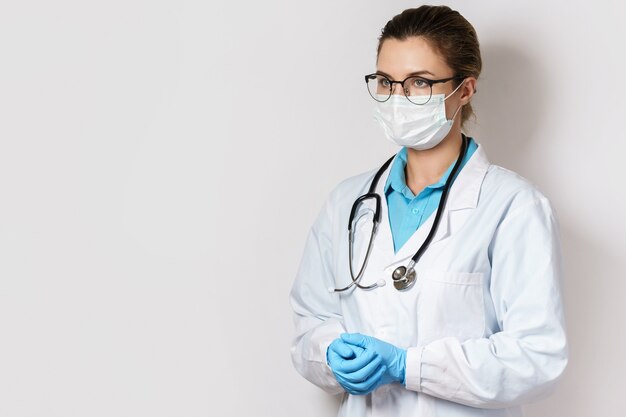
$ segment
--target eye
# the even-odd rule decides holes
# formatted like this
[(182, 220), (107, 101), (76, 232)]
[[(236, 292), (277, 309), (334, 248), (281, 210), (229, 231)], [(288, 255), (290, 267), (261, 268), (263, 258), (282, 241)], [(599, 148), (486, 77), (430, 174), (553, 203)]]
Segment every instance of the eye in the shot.
[(381, 86), (386, 88), (390, 87), (391, 83), (390, 82), (387, 78), (383, 77), (378, 77), (378, 81)]
[(415, 78), (411, 84), (411, 87), (419, 88), (423, 88), (428, 86), (428, 83), (424, 80), (420, 78)]

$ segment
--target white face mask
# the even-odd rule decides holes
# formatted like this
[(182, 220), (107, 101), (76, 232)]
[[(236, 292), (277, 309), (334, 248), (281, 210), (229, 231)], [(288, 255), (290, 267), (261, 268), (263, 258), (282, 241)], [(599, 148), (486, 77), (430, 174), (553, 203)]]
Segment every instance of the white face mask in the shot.
[[(430, 149), (437, 145), (447, 136), (462, 105), (458, 107), (451, 119), (446, 118), (445, 100), (456, 92), (463, 85), (463, 81), (449, 96), (442, 94), (433, 95), (425, 105), (416, 105), (408, 101), (404, 95), (393, 94), (386, 102), (376, 102), (374, 117), (381, 125), (387, 138), (398, 145), (420, 150)], [(387, 97), (383, 95), (381, 99)]]

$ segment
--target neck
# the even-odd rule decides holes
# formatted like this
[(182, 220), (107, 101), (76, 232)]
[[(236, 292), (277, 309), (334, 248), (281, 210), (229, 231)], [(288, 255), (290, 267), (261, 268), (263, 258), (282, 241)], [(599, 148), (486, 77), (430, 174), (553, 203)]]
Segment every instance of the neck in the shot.
[(407, 162), (405, 174), (407, 185), (416, 196), (424, 187), (438, 181), (448, 168), (458, 157), (461, 147), (462, 136), (460, 130), (455, 130), (450, 132), (446, 138), (436, 146), (430, 149), (424, 150), (407, 149)]

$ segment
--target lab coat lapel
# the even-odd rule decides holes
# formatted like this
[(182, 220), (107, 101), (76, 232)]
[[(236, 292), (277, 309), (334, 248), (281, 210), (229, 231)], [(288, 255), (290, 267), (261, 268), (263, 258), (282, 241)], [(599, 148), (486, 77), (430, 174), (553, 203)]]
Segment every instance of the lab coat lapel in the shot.
[(481, 145), (479, 145), (475, 152), (458, 175), (451, 188), (447, 203), (439, 226), (433, 239), (431, 245), (448, 237), (456, 232), (465, 222), (473, 210), (477, 207), (481, 187), (489, 165), (486, 155)]
[[(482, 146), (479, 144), (477, 149), (458, 175), (449, 192), (448, 199), (437, 230), (430, 244), (431, 247), (436, 243), (455, 233), (465, 222), (473, 210), (477, 205), (481, 186), (489, 165), (488, 160)], [(434, 222), (436, 211), (424, 222), (400, 249), (398, 253), (394, 254), (392, 237), (388, 217), (386, 200), (383, 204), (385, 208), (384, 213), (386, 223), (380, 222), (388, 236), (390, 245), (384, 244), (392, 252), (390, 266), (406, 263), (416, 252), (425, 240)]]

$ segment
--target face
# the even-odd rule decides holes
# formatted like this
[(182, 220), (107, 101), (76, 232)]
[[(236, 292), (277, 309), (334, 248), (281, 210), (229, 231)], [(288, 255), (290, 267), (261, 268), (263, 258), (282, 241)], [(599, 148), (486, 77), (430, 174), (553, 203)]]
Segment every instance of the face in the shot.
[[(446, 63), (443, 57), (431, 47), (430, 43), (424, 37), (410, 37), (405, 40), (387, 39), (383, 43), (378, 56), (377, 65), (377, 71), (387, 76), (393, 80), (400, 81), (410, 76), (417, 75), (431, 80), (448, 78), (456, 75)], [(467, 77), (461, 87), (445, 101), (447, 117), (451, 118), (459, 105), (468, 103), (473, 94), (476, 80), (474, 77)], [(453, 92), (455, 87), (454, 79), (449, 82), (433, 84), (432, 89), (432, 94), (443, 94), (447, 96)], [(393, 94), (404, 94), (400, 85), (394, 84)], [(455, 120), (455, 126), (460, 119), (458, 114)]]

